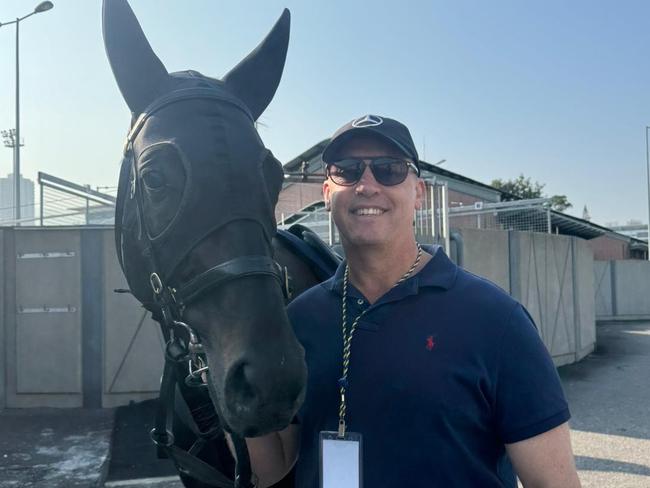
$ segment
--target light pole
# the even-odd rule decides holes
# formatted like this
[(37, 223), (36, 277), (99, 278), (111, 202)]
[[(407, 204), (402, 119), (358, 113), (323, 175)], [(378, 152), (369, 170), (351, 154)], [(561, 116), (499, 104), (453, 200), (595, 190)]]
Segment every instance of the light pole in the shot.
[(646, 153), (647, 176), (647, 180), (648, 208), (648, 253), (648, 259), (650, 262), (650, 155), (649, 140), (648, 131), (650, 130), (650, 126), (646, 126), (645, 129)]
[(54, 4), (50, 1), (43, 1), (36, 6), (34, 10), (30, 13), (13, 21), (7, 22), (0, 22), (0, 27), (12, 24), (16, 24), (16, 112), (15, 135), (16, 143), (14, 149), (14, 213), (16, 225), (21, 218), (20, 201), (20, 126), (19, 68), (19, 22), (35, 14), (47, 11), (53, 8)]

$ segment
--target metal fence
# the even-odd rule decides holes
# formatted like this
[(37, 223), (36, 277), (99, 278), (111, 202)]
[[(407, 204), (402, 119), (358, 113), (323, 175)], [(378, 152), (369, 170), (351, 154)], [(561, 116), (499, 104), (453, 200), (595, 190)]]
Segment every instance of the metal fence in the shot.
[[(421, 208), (414, 215), (414, 229), (417, 235), (429, 242), (439, 243), (448, 248), (451, 229), (513, 230), (546, 233), (552, 233), (550, 199), (543, 198), (493, 203), (477, 202), (473, 205), (449, 207), (448, 187), (446, 182), (433, 178), (425, 180), (426, 189)], [(102, 187), (102, 191), (68, 181), (39, 171), (38, 180), (40, 199), (37, 205), (38, 215), (31, 218), (24, 218), (17, 222), (13, 220), (0, 221), (0, 225), (72, 226), (79, 225), (113, 225), (117, 187)], [(316, 201), (290, 215), (283, 214), (279, 217), (278, 228), (286, 228), (295, 223), (299, 223), (311, 227), (326, 243), (339, 244), (338, 232), (322, 201)]]
[(449, 224), (451, 228), (464, 229), (511, 230), (545, 233), (552, 233), (550, 199), (541, 198), (533, 199), (492, 203), (477, 202), (472, 206), (449, 207)]
[(115, 204), (116, 198), (113, 194), (117, 191), (116, 187), (105, 188), (103, 192), (65, 180), (40, 172), (37, 177), (40, 190), (40, 213), (38, 221), (39, 225), (112, 225), (114, 221)]
[[(455, 229), (511, 230), (542, 233), (552, 233), (550, 199), (543, 198), (492, 203), (477, 202), (472, 205), (449, 207), (449, 194), (447, 182), (433, 178), (425, 180), (426, 189), (421, 208), (414, 215), (414, 229), (418, 238), (425, 242), (439, 243), (449, 250), (451, 233)], [(333, 244), (339, 243), (339, 236), (330, 214), (325, 209), (322, 201), (316, 201), (288, 216), (284, 214), (280, 217), (278, 224), (280, 228), (287, 228), (296, 222), (310, 227), (326, 242)]]
[[(449, 217), (445, 203), (448, 199), (448, 189), (446, 183), (433, 179), (425, 181), (426, 189), (421, 208), (414, 213), (413, 223), (415, 232), (418, 237), (423, 238), (428, 242), (437, 242), (448, 247), (449, 231)], [(281, 229), (286, 229), (296, 223), (304, 225), (315, 231), (320, 238), (332, 245), (340, 243), (339, 235), (330, 213), (326, 209), (322, 200), (310, 204), (296, 212), (289, 215), (281, 214), (277, 225)]]
[(0, 220), (0, 226), (14, 226), (18, 225), (37, 226), (67, 226), (90, 225), (113, 225), (114, 217), (117, 187), (102, 187), (102, 191), (92, 189), (89, 185), (84, 186), (39, 171), (38, 180), (39, 201), (34, 204), (36, 212), (32, 212), (34, 216), (18, 220), (12, 219)]

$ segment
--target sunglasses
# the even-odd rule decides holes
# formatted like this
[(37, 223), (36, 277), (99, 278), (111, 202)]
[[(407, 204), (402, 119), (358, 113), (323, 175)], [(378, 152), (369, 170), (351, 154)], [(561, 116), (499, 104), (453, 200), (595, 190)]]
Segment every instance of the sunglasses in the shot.
[(377, 157), (375, 158), (349, 158), (327, 164), (326, 169), (326, 176), (338, 185), (345, 186), (351, 186), (357, 183), (361, 178), (365, 170), (366, 166), (369, 166), (376, 181), (384, 186), (394, 186), (404, 182), (411, 168), (419, 176), (419, 170), (412, 161), (405, 159), (386, 157)]

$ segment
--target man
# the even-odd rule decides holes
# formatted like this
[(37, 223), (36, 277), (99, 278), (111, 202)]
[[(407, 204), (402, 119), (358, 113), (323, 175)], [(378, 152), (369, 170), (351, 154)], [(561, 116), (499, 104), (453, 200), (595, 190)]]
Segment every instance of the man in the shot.
[(320, 431), (363, 437), (361, 466), (364, 487), (516, 487), (515, 471), (525, 487), (580, 487), (573, 459), (567, 422), (570, 415), (554, 365), (525, 309), (496, 286), (455, 266), (438, 246), (421, 249), (414, 238), (413, 217), (425, 197), (425, 185), (419, 177), (418, 156), (408, 129), (402, 124), (386, 117), (370, 115), (351, 121), (336, 132), (323, 154), (328, 179), (323, 184), (324, 201), (338, 227), (346, 259), (333, 278), (305, 292), (289, 306), (289, 315), (305, 351), (309, 375), (306, 397), (297, 422), (283, 432), (248, 441), (254, 470), (265, 487), (280, 479), (296, 460), (296, 487), (318, 488)]

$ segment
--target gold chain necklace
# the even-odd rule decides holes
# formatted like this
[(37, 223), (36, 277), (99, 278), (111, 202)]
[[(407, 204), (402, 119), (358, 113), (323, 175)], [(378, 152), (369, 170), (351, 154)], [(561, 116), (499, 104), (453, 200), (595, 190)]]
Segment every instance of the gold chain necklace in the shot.
[[(351, 342), (358, 323), (365, 314), (368, 309), (363, 310), (354, 320), (348, 334), (347, 327), (347, 299), (349, 268), (346, 263), (343, 286), (342, 311), (343, 354), (343, 373), (339, 381), (341, 400), (339, 412), (339, 423), (338, 434), (342, 439), (345, 435), (345, 431), (346, 427), (345, 423), (346, 407), (345, 392), (348, 382), (347, 380), (348, 376), (351, 351)], [(420, 261), (422, 254), (422, 249), (419, 243), (416, 243), (417, 247), (417, 255), (415, 260), (409, 269), (391, 288), (391, 289), (406, 281), (417, 267)]]

